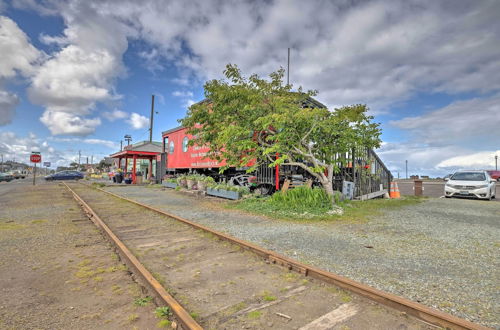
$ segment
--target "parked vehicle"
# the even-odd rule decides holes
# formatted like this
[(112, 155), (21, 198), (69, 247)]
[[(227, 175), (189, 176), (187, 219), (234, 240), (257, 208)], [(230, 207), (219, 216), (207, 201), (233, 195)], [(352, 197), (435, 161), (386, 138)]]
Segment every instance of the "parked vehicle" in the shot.
[(0, 182), (3, 181), (9, 182), (13, 180), (14, 178), (11, 174), (7, 173), (0, 173)]
[(496, 170), (489, 170), (487, 171), (491, 178), (496, 179), (494, 180), (500, 181), (500, 171)]
[(26, 176), (27, 175), (20, 173), (22, 172), (16, 171), (11, 171), (10, 173), (13, 177), (15, 179), (20, 179), (20, 178), (24, 179)]
[(45, 180), (49, 181), (58, 180), (79, 180), (84, 178), (84, 176), (81, 172), (75, 171), (61, 171), (54, 174), (49, 175), (45, 177)]
[(496, 187), (495, 180), (489, 176), (488, 171), (460, 171), (453, 174), (446, 182), (444, 190), (446, 198), (455, 197), (470, 197), (490, 200), (496, 197)]

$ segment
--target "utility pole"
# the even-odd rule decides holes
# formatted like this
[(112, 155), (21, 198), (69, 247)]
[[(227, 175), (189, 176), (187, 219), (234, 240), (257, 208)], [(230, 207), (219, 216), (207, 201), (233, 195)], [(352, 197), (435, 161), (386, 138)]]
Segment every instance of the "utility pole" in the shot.
[(131, 145), (130, 144), (130, 142), (132, 139), (131, 135), (125, 135), (124, 138), (127, 142), (127, 146)]
[(406, 169), (406, 179), (408, 179), (408, 160), (405, 160), (406, 167), (405, 165)]
[[(495, 170), (498, 170), (498, 155), (495, 155)], [(3, 160), (2, 161), (3, 163)]]
[(93, 155), (91, 155), (91, 165), (93, 165)]
[(120, 151), (124, 150), (123, 149), (123, 140), (120, 140)]
[(78, 153), (78, 170), (80, 168), (81, 160), (81, 150), (79, 150)]
[(154, 100), (155, 96), (153, 93), (152, 97), (151, 108), (150, 122), (149, 137), (149, 141), (152, 142), (153, 125), (154, 109)]
[(287, 85), (289, 85), (289, 81), (290, 65), (290, 48), (288, 48), (288, 53), (287, 68)]

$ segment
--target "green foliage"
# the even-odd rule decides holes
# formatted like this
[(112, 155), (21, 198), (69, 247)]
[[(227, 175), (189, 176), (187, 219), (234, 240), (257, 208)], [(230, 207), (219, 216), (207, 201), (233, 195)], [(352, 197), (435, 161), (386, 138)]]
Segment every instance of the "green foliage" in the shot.
[(280, 191), (272, 195), (270, 199), (271, 203), (279, 204), (283, 207), (294, 209), (330, 209), (332, 205), (332, 199), (323, 189), (315, 188), (310, 188), (303, 186), (285, 191), (287, 192)]
[(167, 306), (163, 306), (161, 307), (157, 307), (154, 312), (157, 318), (161, 318), (165, 317), (167, 318), (171, 316), (171, 312), (169, 307)]
[(343, 209), (343, 214), (328, 214), (327, 212), (331, 210), (331, 206), (328, 208), (306, 207), (295, 207), (291, 208), (288, 204), (276, 203), (270, 197), (264, 198), (251, 198), (239, 201), (238, 203), (231, 203), (226, 205), (227, 208), (232, 208), (241, 210), (255, 214), (267, 216), (275, 219), (288, 220), (298, 220), (302, 221), (307, 220), (315, 221), (322, 220), (349, 221), (359, 222), (360, 221), (366, 221), (372, 216), (377, 216), (388, 210), (414, 205), (426, 201), (426, 198), (419, 198), (411, 196), (405, 196), (400, 199), (376, 199), (360, 202), (344, 201), (339, 204)]
[(160, 320), (157, 324), (157, 327), (160, 328), (167, 328), (171, 325), (171, 321), (170, 321), (166, 319), (164, 319)]
[[(207, 145), (209, 149), (207, 157), (220, 161), (225, 159), (228, 165), (219, 169), (223, 171), (230, 166), (245, 166), (252, 160), (256, 160), (255, 165), (249, 168), (249, 172), (265, 161), (269, 161), (272, 166), (279, 164), (293, 164), (301, 167), (319, 180), (325, 187), (331, 187), (331, 176), (339, 167), (334, 155), (348, 153), (354, 149), (360, 152), (366, 148), (374, 148), (380, 145), (380, 133), (379, 124), (372, 122), (373, 118), (367, 114), (368, 108), (361, 104), (342, 107), (331, 111), (311, 98), (316, 95), (316, 91), (303, 92), (301, 88), (292, 93), (292, 86), (283, 83), (284, 69), (271, 73), (268, 80), (253, 75), (247, 78), (243, 77), (237, 66), (229, 64), (224, 72), (226, 80), (209, 80), (205, 85), (205, 95), (208, 101), (195, 104), (190, 107), (186, 117), (180, 121), (195, 138), (188, 143), (192, 145)], [(328, 188), (328, 193), (334, 193)], [(326, 169), (329, 175), (324, 174)]]
[(250, 194), (250, 190), (248, 187), (242, 186), (233, 185), (222, 183), (212, 183), (208, 185), (209, 188), (219, 190), (224, 190), (238, 192), (242, 195), (245, 195)]
[(149, 304), (152, 300), (152, 297), (147, 296), (147, 297), (142, 298), (138, 298), (134, 300), (134, 305), (139, 306), (145, 306)]
[(261, 317), (262, 316), (262, 312), (258, 311), (252, 311), (248, 313), (247, 316), (250, 319), (257, 319)]

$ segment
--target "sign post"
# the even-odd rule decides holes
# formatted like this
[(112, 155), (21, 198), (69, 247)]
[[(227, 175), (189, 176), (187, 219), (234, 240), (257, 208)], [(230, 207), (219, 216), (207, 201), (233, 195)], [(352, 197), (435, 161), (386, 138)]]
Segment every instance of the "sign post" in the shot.
[(36, 175), (36, 164), (40, 162), (41, 162), (41, 157), (40, 152), (32, 152), (30, 156), (30, 160), (33, 164), (34, 162), (34, 170), (33, 181), (33, 185), (35, 185)]

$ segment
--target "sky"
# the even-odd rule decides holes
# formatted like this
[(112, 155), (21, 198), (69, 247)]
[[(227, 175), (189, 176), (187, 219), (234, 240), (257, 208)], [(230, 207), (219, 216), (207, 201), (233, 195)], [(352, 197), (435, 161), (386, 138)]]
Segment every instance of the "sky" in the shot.
[(41, 151), (43, 161), (50, 161), (53, 167), (78, 161), (78, 151), (82, 154), (81, 162), (96, 161), (118, 150), (124, 135), (130, 134), (134, 142), (148, 140), (151, 94), (156, 97), (153, 140), (161, 141), (161, 131), (176, 127), (190, 105), (203, 99), (203, 85), (207, 80), (220, 78), (227, 63), (237, 64), (246, 76), (256, 73), (264, 77), (287, 64), (287, 49), (291, 48), (290, 81), (296, 87), (318, 90), (317, 99), (332, 109), (345, 105), (364, 103), (382, 128), (382, 146), (376, 152), (396, 177), (405, 177), (405, 161), (408, 160), (408, 174), (442, 176), (458, 169), (494, 169), (496, 155), (500, 156), (500, 2), (496, 0), (321, 1), (285, 0), (277, 1), (142, 0), (0, 0), (0, 152), (6, 160), (28, 161), (31, 151)]

